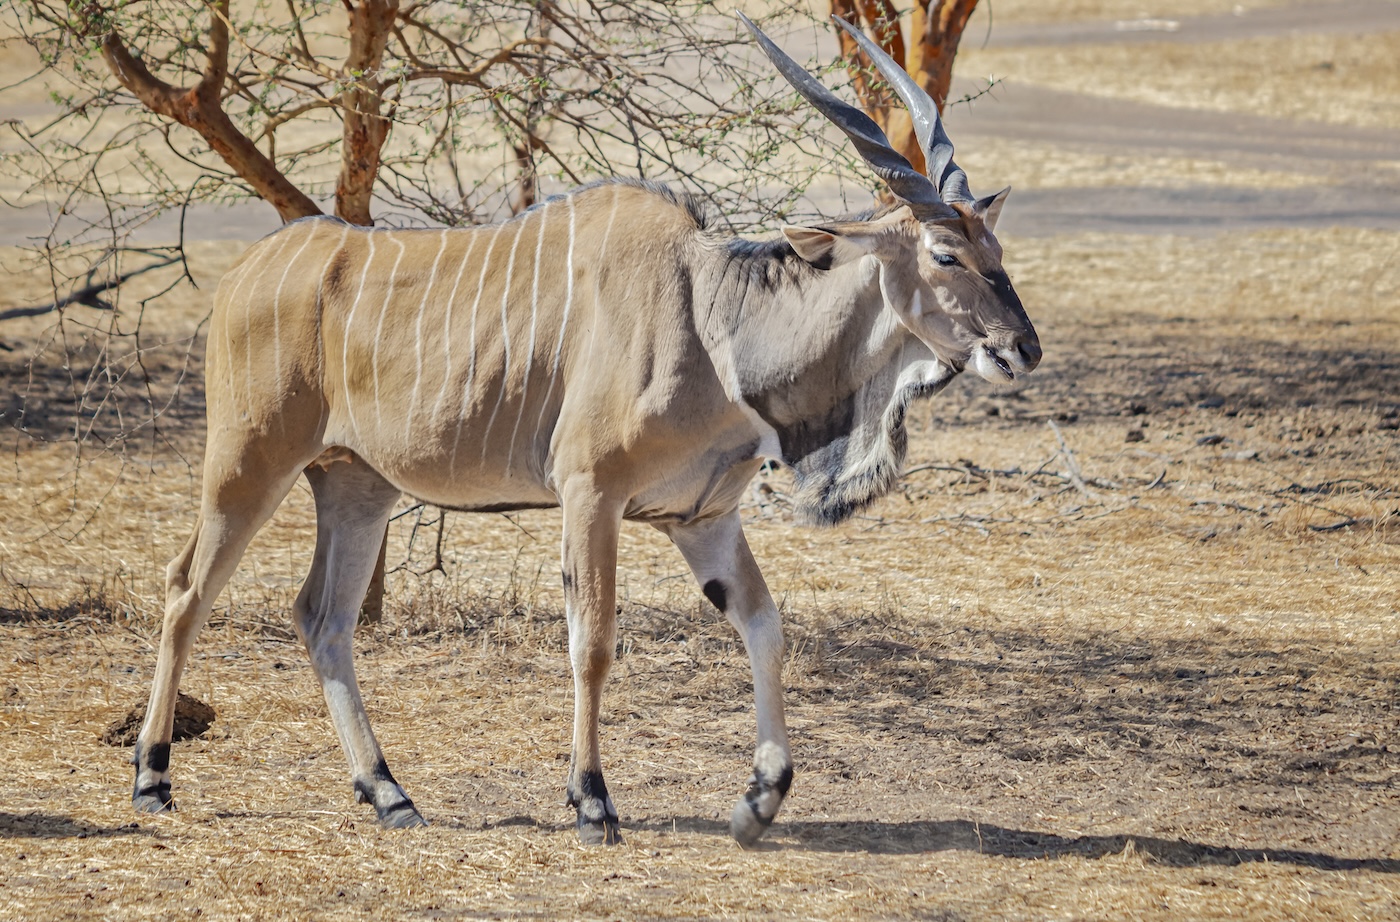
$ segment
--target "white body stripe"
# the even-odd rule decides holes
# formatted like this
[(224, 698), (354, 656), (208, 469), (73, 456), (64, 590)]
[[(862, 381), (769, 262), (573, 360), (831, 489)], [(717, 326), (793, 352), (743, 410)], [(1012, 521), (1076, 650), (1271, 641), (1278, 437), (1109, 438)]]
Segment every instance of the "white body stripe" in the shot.
[(509, 318), (509, 297), (518, 244), (528, 218), (519, 219), (519, 225), (511, 247), (501, 299), (501, 335), (503, 346), (503, 361), (500, 390), (497, 400), (482, 436), (482, 447), (481, 460), (483, 465), (490, 447), (490, 434), (509, 387), (510, 353)]
[(462, 392), (462, 399), (457, 418), (456, 432), (453, 443), (449, 464), (449, 471), (455, 475), (456, 470), (455, 461), (461, 438), (462, 429), (469, 407), (476, 366), (477, 319), (479, 306), (494, 247), (501, 234), (492, 232), (490, 242), (482, 262), (482, 266), (471, 310), (468, 356), (469, 364), (465, 383)]
[(512, 465), (514, 448), (525, 409), (535, 346), (538, 312), (540, 266), (549, 205), (547, 204), (540, 208), (539, 221), (540, 225), (534, 258), (531, 297), (531, 317), (530, 328), (517, 415), (508, 449), (506, 468), (507, 475)]
[[(254, 267), (261, 264), (267, 257), (267, 248), (261, 248), (254, 257), (245, 261), (240, 268), (241, 272), (223, 303), (226, 311), (231, 311), (243, 289), (244, 283), (254, 275)], [(236, 395), (233, 367), (233, 353), (231, 337), (229, 331), (230, 325), (226, 324), (224, 328), (223, 347), (228, 365), (228, 394), (232, 396)]]
[[(245, 344), (245, 356), (247, 395), (245, 406), (251, 406), (253, 402), (253, 376), (252, 321), (253, 301), (250, 297), (245, 302), (244, 308)], [(291, 234), (282, 234), (274, 258), (280, 258), (282, 253), (286, 248)]]
[(291, 270), (312, 240), (316, 233), (314, 225), (306, 234), (306, 238), (286, 266), (275, 290), (273, 301), (274, 342), (274, 377), (278, 395), (282, 390), (280, 304), (282, 291)]
[[(620, 198), (622, 186), (615, 187), (608, 219), (600, 244), (596, 260), (599, 265), (603, 264), (607, 257), (607, 248), (614, 224)], [(594, 306), (595, 312), (601, 309), (602, 294), (599, 273), (593, 272), (593, 284)], [(592, 351), (596, 342), (597, 328), (596, 322), (590, 330), (589, 352)]]
[[(318, 278), (315, 301), (318, 316), (324, 318), (324, 289), (327, 271), (344, 252), (350, 229), (348, 222), (343, 222), (341, 237), (331, 255), (322, 267)], [(315, 374), (318, 379), (324, 379), (326, 372), (326, 361), (324, 336), (318, 336)], [(325, 425), (328, 410), (323, 402), (320, 418), (318, 420), (318, 428)]]
[(383, 335), (384, 320), (393, 296), (398, 269), (403, 257), (406, 247), (397, 235), (390, 234), (388, 239), (400, 248), (389, 274), (389, 280), (374, 337), (371, 363), (373, 380), (376, 417), (376, 427), (382, 431), (382, 419), (379, 364), (379, 359)]
[(472, 233), (445, 306), (443, 332), (443, 357), (444, 367), (443, 378), (435, 406), (433, 417), (435, 423), (444, 406), (451, 376), (452, 366), (452, 316), (459, 285), (472, 254), (480, 237), (480, 233)]
[(366, 238), (368, 251), (357, 290), (346, 319), (343, 331), (342, 380), (342, 394), (345, 401), (345, 408), (351, 424), (351, 428), (357, 441), (360, 437), (358, 421), (353, 408), (349, 384), (349, 349), (351, 330), (357, 308), (363, 295), (365, 283), (374, 258), (374, 233), (367, 233)]
[(566, 291), (557, 341), (553, 354), (550, 373), (550, 382), (537, 419), (536, 429), (531, 441), (531, 450), (537, 450), (540, 434), (546, 415), (549, 411), (550, 403), (557, 378), (573, 298), (574, 268), (573, 264), (575, 237), (575, 211), (573, 195), (565, 199), (568, 209), (568, 237), (565, 268), (566, 278)]
[(434, 291), (438, 267), (446, 248), (448, 233), (445, 228), (440, 231), (440, 242), (419, 307), (415, 322), (415, 348), (416, 366), (414, 384), (411, 392), (405, 427), (405, 445), (412, 445), (412, 426), (423, 374), (424, 346), (422, 330), (424, 313), (430, 296)]

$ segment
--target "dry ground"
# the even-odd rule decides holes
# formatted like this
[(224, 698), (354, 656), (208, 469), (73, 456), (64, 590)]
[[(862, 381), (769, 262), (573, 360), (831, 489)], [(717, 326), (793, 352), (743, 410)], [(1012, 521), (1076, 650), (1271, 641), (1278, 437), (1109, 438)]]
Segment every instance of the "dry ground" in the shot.
[[(1400, 919), (1400, 381), (1400, 234), (1341, 229), (1190, 238), (1085, 236), (1005, 240), (1008, 266), (1042, 336), (1047, 358), (1033, 379), (1006, 393), (969, 380), (916, 410), (908, 474), (899, 490), (843, 529), (813, 532), (789, 521), (781, 473), (757, 485), (745, 508), (751, 543), (783, 608), (791, 642), (786, 674), (798, 776), (791, 799), (761, 850), (738, 851), (724, 822), (747, 774), (753, 715), (747, 667), (732, 632), (692, 587), (678, 554), (647, 528), (624, 531), (620, 652), (605, 712), (606, 762), (628, 841), (609, 851), (578, 848), (562, 795), (571, 711), (556, 562), (558, 514), (448, 517), (442, 571), (433, 571), (434, 516), (410, 511), (394, 525), (388, 617), (358, 639), (361, 678), (391, 765), (433, 825), (411, 833), (383, 833), (350, 797), (342, 756), (286, 611), (311, 552), (309, 494), (298, 488), (257, 542), (201, 639), (184, 688), (218, 709), (213, 730), (173, 751), (178, 814), (153, 819), (130, 814), (128, 752), (101, 744), (100, 732), (147, 692), (159, 627), (159, 573), (193, 522), (202, 401), (198, 328), (213, 283), (238, 251), (226, 243), (194, 245), (191, 266), (201, 285), (151, 303), (138, 341), (134, 306), (172, 279), (154, 272), (131, 285), (118, 317), (73, 309), (60, 328), (38, 319), (0, 328), (0, 410), (8, 427), (0, 507), (0, 918), (453, 918)], [(962, 156), (977, 177), (1055, 183), (1054, 151), (1006, 147)], [(997, 4), (1012, 21), (1152, 14), (1138, 3), (1026, 2)], [(43, 277), (5, 249), (6, 302), (46, 300)], [(1147, 85), (1100, 49), (1093, 60), (1106, 94)], [(1208, 76), (1210, 54), (1137, 45), (1135, 63), (1161, 58)], [(1307, 178), (1224, 164), (1217, 181), (1287, 186)], [(1127, 186), (1159, 170), (1150, 158), (1109, 161)], [(1013, 59), (1055, 84), (1054, 48)], [(85, 394), (80, 453), (72, 445), (75, 393)], [(1243, 92), (1220, 103), (1284, 116)], [(1337, 97), (1351, 107), (1366, 96), (1360, 82)], [(162, 415), (122, 441), (155, 404)], [(1177, 14), (1230, 6), (1195, 0)], [(104, 347), (124, 377), (105, 375)]]
[(310, 552), (308, 497), (299, 489), (265, 533), (201, 643), (186, 685), (221, 715), (207, 738), (175, 746), (179, 815), (158, 820), (129, 814), (127, 754), (97, 742), (101, 729), (144, 695), (153, 661), (159, 568), (191, 522), (195, 474), (163, 448), (154, 467), (97, 456), (79, 478), (74, 517), (70, 449), (16, 442), (7, 479), (0, 720), (6, 788), (0, 828), (13, 870), (0, 881), (0, 907), (17, 917), (211, 915), (217, 917), (646, 917), (747, 916), (935, 918), (1271, 917), (1360, 918), (1400, 915), (1397, 700), (1400, 695), (1397, 447), (1400, 236), (1364, 231), (1275, 232), (1230, 240), (1096, 237), (1018, 241), (1010, 251), (1018, 286), (1039, 322), (1048, 355), (1041, 372), (1020, 390), (1000, 394), (972, 381), (920, 410), (904, 488), (844, 529), (811, 532), (788, 522), (779, 474), (746, 507), (753, 543), (788, 616), (791, 649), (787, 677), (800, 778), (764, 850), (742, 854), (728, 841), (723, 818), (745, 775), (752, 720), (746, 665), (729, 629), (695, 593), (676, 554), (645, 528), (625, 532), (621, 656), (607, 702), (607, 759), (629, 842), (609, 852), (579, 850), (560, 798), (571, 712), (555, 571), (556, 515), (450, 517), (444, 573), (427, 574), (435, 531), (398, 522), (389, 620), (360, 639), (362, 677), (392, 765), (435, 826), (415, 834), (382, 833), (350, 799), (340, 752), (284, 611)]

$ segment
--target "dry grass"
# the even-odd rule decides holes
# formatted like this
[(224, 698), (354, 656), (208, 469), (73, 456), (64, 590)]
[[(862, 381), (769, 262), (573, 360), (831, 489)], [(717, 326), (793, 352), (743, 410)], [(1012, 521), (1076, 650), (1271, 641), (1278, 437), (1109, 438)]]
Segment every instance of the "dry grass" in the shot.
[(968, 36), (980, 36), (985, 30), (988, 16), (999, 24), (1044, 23), (1075, 21), (1158, 19), (1229, 13), (1235, 11), (1286, 5), (1290, 0), (1180, 0), (1168, 3), (1145, 0), (1058, 0), (1050, 4), (1042, 0), (983, 0), (968, 27)]
[(622, 553), (623, 642), (605, 717), (608, 766), (629, 841), (607, 853), (578, 849), (560, 798), (571, 712), (556, 572), (557, 514), (448, 518), (446, 573), (426, 574), (434, 531), (396, 526), (389, 621), (360, 639), (360, 673), (392, 765), (435, 826), (412, 835), (382, 833), (348, 796), (343, 762), (306, 660), (290, 636), (285, 612), (310, 553), (310, 498), (299, 488), (265, 531), (200, 642), (185, 688), (219, 709), (209, 737), (175, 747), (178, 815), (154, 820), (129, 814), (126, 755), (97, 742), (102, 728), (145, 694), (154, 654), (160, 569), (191, 522), (197, 475), (164, 449), (153, 467), (96, 455), (75, 482), (70, 446), (16, 443), (7, 475), (0, 712), (6, 806), (0, 824), (13, 869), (0, 888), (2, 914), (35, 919), (93, 916), (264, 918), (847, 916), (894, 918), (1372, 918), (1399, 911), (1394, 695), (1400, 690), (1396, 434), (1400, 236), (1358, 231), (1268, 233), (1220, 240), (1091, 237), (1007, 242), (1013, 271), (1048, 348), (1042, 372), (1011, 394), (970, 382), (921, 411), (904, 488), (837, 532), (800, 529), (788, 521), (780, 475), (746, 507), (752, 542), (786, 613), (791, 648), (786, 671), (799, 783), (766, 848), (741, 854), (728, 841), (723, 820), (744, 776), (752, 732), (747, 667), (730, 630), (697, 595), (677, 554), (651, 529), (627, 528)]
[[(1173, 107), (1194, 108), (1367, 127), (1400, 128), (1400, 72), (1393, 64), (1400, 56), (1400, 31), (1367, 35), (1298, 35), (1219, 43), (1110, 44), (1029, 48), (982, 49), (969, 45), (958, 56), (959, 71), (963, 76), (985, 75), (1057, 89)], [(1131, 80), (1104, 78), (1115, 74), (1132, 74)]]

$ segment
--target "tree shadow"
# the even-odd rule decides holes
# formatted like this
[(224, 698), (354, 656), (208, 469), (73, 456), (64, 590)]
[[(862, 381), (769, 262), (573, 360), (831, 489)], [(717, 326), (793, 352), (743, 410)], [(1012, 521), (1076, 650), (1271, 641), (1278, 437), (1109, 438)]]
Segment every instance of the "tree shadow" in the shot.
[[(1397, 725), (1390, 691), (1400, 679), (1400, 663), (1385, 647), (1322, 642), (1286, 643), (1228, 633), (1198, 638), (1133, 638), (1107, 633), (1059, 638), (1025, 630), (962, 626), (930, 642), (899, 625), (853, 625), (821, 631), (820, 644), (828, 651), (820, 675), (796, 676), (788, 697), (793, 706), (819, 708), (827, 725), (845, 722), (853, 733), (885, 732), (988, 753), (1030, 765), (1058, 765), (1087, 760), (1090, 752), (1111, 752), (1118, 771), (1164, 766), (1211, 777), (1245, 797), (1304, 787), (1322, 797), (1347, 799), (1343, 791), (1368, 792), (1400, 766), (1400, 754), (1384, 744)], [(838, 747), (807, 750), (808, 766), (839, 773), (850, 768)], [(889, 706), (873, 709), (863, 705), (877, 686)], [(914, 643), (891, 643), (882, 635), (907, 636)], [(1276, 739), (1259, 730), (1277, 728)]]
[(79, 577), (73, 596), (62, 603), (47, 603), (36, 598), (24, 583), (9, 579), (0, 573), (0, 585), (10, 597), (7, 604), (0, 604), (0, 624), (20, 624), (59, 623), (90, 620), (110, 622), (116, 618), (120, 606), (111, 598), (105, 585)]
[(104, 621), (112, 621), (110, 612), (93, 610), (78, 602), (71, 602), (58, 606), (39, 606), (27, 609), (19, 609), (0, 606), (0, 624), (61, 623), (91, 619), (95, 617)]
[(78, 839), (152, 834), (151, 830), (142, 828), (135, 822), (113, 827), (98, 826), (86, 823), (67, 816), (38, 813), (18, 814), (0, 810), (0, 839), (53, 839), (74, 838)]
[[(894, 822), (780, 821), (759, 845), (759, 849), (823, 852), (863, 852), (886, 855), (921, 854), (943, 851), (962, 851), (1022, 860), (1048, 860), (1072, 857), (1098, 859), (1121, 854), (1129, 850), (1151, 862), (1175, 868), (1218, 866), (1230, 867), (1252, 863), (1283, 863), (1322, 870), (1352, 871), (1361, 870), (1392, 874), (1400, 873), (1400, 858), (1353, 858), (1295, 849), (1245, 848), (1130, 834), (1067, 837), (1052, 833), (1007, 828), (965, 820)], [(700, 817), (678, 817), (672, 821), (632, 824), (634, 828), (655, 832), (676, 831), (728, 838), (728, 823)]]
[(1261, 320), (1254, 336), (1220, 335), (1202, 331), (1197, 320), (1166, 318), (1148, 314), (1140, 318), (1141, 328), (1129, 337), (1118, 328), (1087, 333), (1074, 349), (1050, 353), (1034, 375), (1012, 388), (992, 393), (969, 376), (961, 376), (931, 405), (934, 416), (945, 426), (961, 416), (979, 426), (987, 426), (985, 409), (996, 404), (1001, 421), (1037, 421), (1067, 414), (1088, 418), (1120, 416), (1129, 403), (1139, 404), (1148, 416), (1166, 409), (1195, 407), (1203, 401), (1219, 412), (1256, 411), (1291, 411), (1305, 406), (1329, 409), (1391, 407), (1400, 404), (1400, 363), (1392, 351), (1347, 344), (1319, 346), (1309, 342), (1307, 326)]

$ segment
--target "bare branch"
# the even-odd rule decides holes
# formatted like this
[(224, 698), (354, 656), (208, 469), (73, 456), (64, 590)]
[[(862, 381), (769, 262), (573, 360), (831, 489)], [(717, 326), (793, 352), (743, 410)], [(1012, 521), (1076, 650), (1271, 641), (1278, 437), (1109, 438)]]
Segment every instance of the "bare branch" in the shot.
[[(211, 11), (209, 60), (200, 83), (189, 89), (176, 88), (153, 74), (140, 59), (133, 56), (114, 28), (102, 37), (103, 56), (114, 76), (150, 110), (198, 132), (218, 155), (265, 200), (275, 207), (284, 221), (321, 212), (314, 202), (288, 180), (248, 137), (238, 130), (222, 107), (219, 95), (227, 69), (228, 33), (227, 0), (220, 0), (220, 5)], [(87, 19), (88, 25), (97, 26), (93, 20)]]

